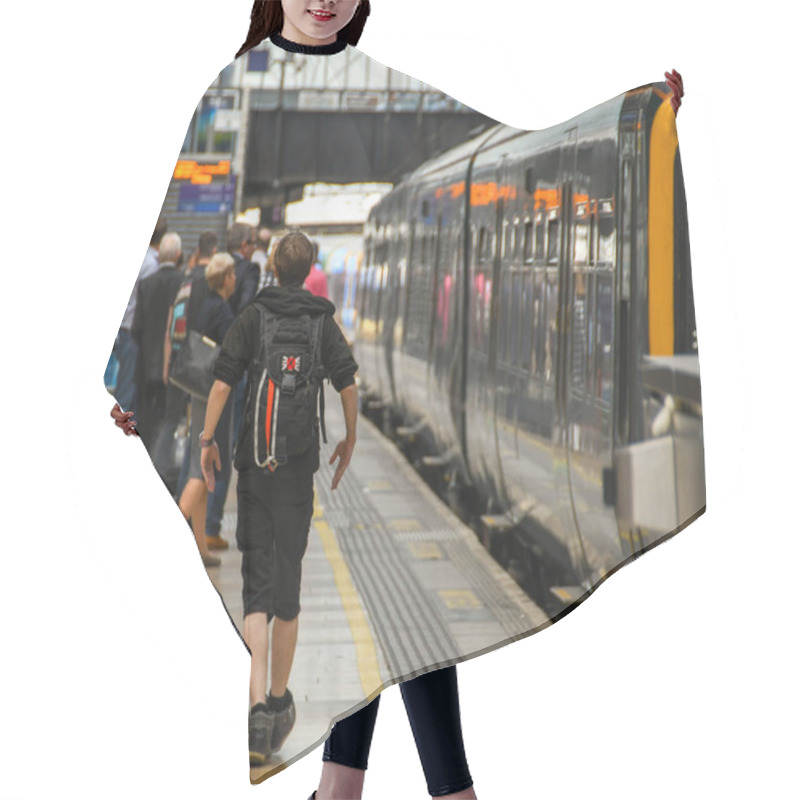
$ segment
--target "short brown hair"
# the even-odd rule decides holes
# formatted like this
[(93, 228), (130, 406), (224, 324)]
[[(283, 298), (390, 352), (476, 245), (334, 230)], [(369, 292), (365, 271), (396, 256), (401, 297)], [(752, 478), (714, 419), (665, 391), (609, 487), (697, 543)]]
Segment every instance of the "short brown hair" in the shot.
[(213, 231), (206, 231), (199, 237), (198, 246), (199, 255), (202, 257), (211, 257), (218, 245), (218, 235)]
[(313, 245), (306, 235), (299, 231), (292, 231), (281, 238), (276, 246), (274, 254), (274, 264), (276, 276), (281, 286), (288, 285), (302, 285), (309, 273), (314, 260), (315, 253)]

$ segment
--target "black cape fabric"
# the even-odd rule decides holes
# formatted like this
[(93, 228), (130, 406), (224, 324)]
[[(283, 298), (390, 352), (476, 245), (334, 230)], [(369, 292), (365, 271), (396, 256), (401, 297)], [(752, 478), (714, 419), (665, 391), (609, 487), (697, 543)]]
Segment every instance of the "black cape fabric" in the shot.
[[(337, 493), (329, 490), (333, 468), (326, 463), (344, 424), (338, 403), (327, 405), (328, 446), (315, 479), (316, 502), (301, 586), (301, 635), (289, 683), (303, 724), (251, 779), (259, 782), (321, 744), (333, 720), (351, 712), (391, 684), (495, 649), (543, 629), (569, 612), (622, 566), (684, 528), (705, 511), (702, 409), (686, 209), (675, 119), (666, 83), (642, 85), (545, 131), (520, 131), (489, 119), (465, 125), (461, 141), (436, 148), (436, 113), (454, 129), (467, 118), (460, 102), (339, 42), (323, 52), (274, 38), (260, 46), (297, 108), (325, 108), (326, 168), (347, 157), (354, 164), (403, 164), (405, 170), (364, 222), (361, 248), (345, 257), (331, 303), (298, 289), (265, 288), (255, 300), (283, 314), (325, 313), (325, 350), (336, 392), (358, 380), (362, 411), (354, 456)], [(215, 375), (233, 386), (244, 376), (256, 334), (257, 308), (244, 306), (225, 339)], [(236, 552), (223, 553), (221, 595), (238, 628), (242, 626)], [(250, 147), (276, 123), (274, 108), (251, 119)], [(254, 90), (247, 53), (222, 71)], [(390, 116), (414, 135), (380, 137), (374, 125)], [(343, 87), (341, 75), (363, 61), (364, 85)], [(282, 176), (309, 165), (280, 162)], [(313, 140), (306, 124), (296, 129), (308, 146)], [(336, 208), (338, 194), (328, 194), (326, 209)]]

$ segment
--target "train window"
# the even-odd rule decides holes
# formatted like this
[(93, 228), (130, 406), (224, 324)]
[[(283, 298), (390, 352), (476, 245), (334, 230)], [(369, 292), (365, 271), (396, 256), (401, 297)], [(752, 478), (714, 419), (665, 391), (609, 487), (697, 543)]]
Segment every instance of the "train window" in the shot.
[(596, 354), (595, 369), (598, 376), (598, 383), (596, 387), (597, 396), (609, 403), (612, 398), (613, 382), (614, 378), (613, 369), (613, 355), (614, 304), (612, 274), (610, 271), (597, 272), (596, 301)]
[(525, 189), (528, 194), (534, 194), (536, 185), (534, 171), (533, 167), (530, 167), (525, 170)]
[(586, 290), (587, 278), (586, 274), (583, 270), (575, 272), (573, 278), (572, 321), (570, 332), (572, 344), (572, 363), (570, 373), (572, 388), (585, 390), (586, 384), (587, 358), (587, 294)]
[(595, 391), (596, 365), (596, 338), (595, 334), (596, 326), (596, 275), (595, 271), (588, 271), (587, 276), (588, 283), (587, 292), (587, 315), (586, 334), (587, 338), (586, 369), (586, 391), (587, 397), (593, 396)]
[(596, 214), (593, 213), (590, 217), (589, 244), (589, 264), (597, 264), (597, 219)]
[(371, 271), (370, 292), (367, 303), (367, 318), (377, 323), (377, 313), (379, 283), (381, 275), (381, 269), (380, 264), (376, 264)]
[[(405, 329), (406, 341), (406, 348), (411, 355), (422, 357), (426, 356), (428, 343), (427, 336), (432, 287), (430, 278), (431, 272), (430, 266), (425, 262), (414, 258), (411, 262), (411, 267), (407, 278), (408, 284), (408, 301), (407, 324)], [(424, 244), (424, 235), (422, 240)]]
[(458, 251), (454, 248), (452, 252), (452, 262), (448, 270), (446, 262), (442, 267), (443, 279), (439, 282), (442, 292), (440, 310), (441, 337), (440, 342), (442, 347), (451, 347), (450, 339), (456, 334), (458, 330), (456, 325), (457, 293), (460, 258)]
[(482, 227), (479, 231), (478, 242), (478, 263), (482, 263), (486, 261), (487, 241), (487, 233), (486, 229)]
[(534, 256), (535, 260), (540, 262), (544, 260), (545, 234), (544, 216), (542, 211), (537, 211), (535, 218), (536, 225), (535, 236), (535, 252)]
[(616, 233), (614, 219), (613, 217), (602, 216), (598, 218), (597, 223), (597, 264), (613, 265), (615, 261)]
[[(439, 246), (442, 245), (442, 252), (447, 254), (452, 235), (447, 228), (440, 241), (436, 232), (432, 233), (429, 245), (429, 252), (432, 258), (433, 264), (432, 274), (433, 286), (428, 324), (430, 333), (429, 348), (429, 358), (434, 358), (431, 349), (434, 343), (436, 328), (436, 318), (438, 313), (440, 328), (439, 346), (445, 346), (448, 338), (448, 332), (451, 316), (450, 311), (452, 278), (447, 272), (446, 263), (441, 263)], [(463, 239), (465, 232), (461, 231), (459, 237)], [(454, 258), (459, 258), (454, 248)]]
[(621, 220), (620, 227), (622, 239), (621, 244), (622, 248), (620, 270), (620, 298), (625, 299), (630, 299), (632, 260), (633, 252), (632, 241), (634, 234), (632, 222), (633, 205), (632, 200), (632, 178), (631, 161), (627, 159), (623, 163), (623, 171), (621, 193)]
[(357, 311), (359, 320), (363, 320), (365, 317), (365, 312), (367, 289), (367, 285), (369, 278), (369, 267), (363, 264), (359, 271), (357, 289)]
[(473, 309), (472, 316), (475, 332), (473, 340), (478, 350), (485, 354), (489, 345), (490, 323), (491, 277), (491, 272), (485, 270), (476, 273), (473, 286), (472, 299)]
[[(385, 260), (381, 265), (376, 276), (377, 299), (375, 315), (376, 329), (378, 336), (382, 335), (384, 322), (382, 308), (385, 304), (384, 298), (387, 292), (388, 265)], [(386, 246), (387, 254), (388, 260), (388, 250), (389, 244), (388, 241)]]
[(511, 283), (511, 269), (506, 269), (501, 274), (501, 300), (498, 318), (501, 324), (498, 324), (498, 357), (500, 362), (507, 363), (509, 359), (509, 324), (502, 324), (502, 321), (509, 320), (509, 314), (511, 303), (511, 292), (512, 288)]
[(520, 252), (522, 241), (522, 235), (521, 226), (518, 220), (515, 224), (514, 247), (514, 259), (517, 260), (520, 258)]
[(406, 268), (403, 271), (402, 280), (404, 281), (403, 288), (404, 297), (401, 327), (401, 341), (404, 348), (407, 338), (410, 301), (411, 276), (413, 272), (413, 268), (415, 252), (415, 223), (412, 221), (409, 237), (409, 249)]
[(483, 273), (477, 273), (473, 281), (472, 290), (470, 293), (470, 317), (471, 323), (470, 327), (474, 332), (474, 336), (470, 344), (474, 344), (480, 352), (483, 350), (482, 306), (483, 296)]
[(542, 377), (545, 357), (546, 328), (545, 319), (545, 275), (542, 269), (534, 271), (532, 328), (533, 336), (532, 360), (531, 373), (537, 376)]
[(552, 209), (548, 212), (547, 229), (547, 264), (554, 264), (558, 263), (559, 257), (559, 242), (560, 220), (558, 214), (558, 209)]
[(517, 369), (521, 367), (520, 356), (520, 337), (522, 324), (520, 304), (522, 281), (522, 274), (518, 271), (514, 271), (512, 280), (511, 314), (508, 318), (511, 331), (511, 337), (509, 360), (512, 366)]
[(547, 384), (553, 384), (555, 380), (555, 375), (557, 352), (557, 340), (558, 336), (557, 323), (558, 283), (558, 270), (547, 270), (546, 276), (545, 327), (543, 334), (544, 342), (544, 357), (542, 368), (544, 379)]
[(523, 259), (525, 263), (531, 263), (533, 259), (533, 222), (529, 220), (525, 222), (524, 231)]
[(504, 242), (502, 254), (503, 258), (509, 258), (511, 254), (511, 250), (513, 245), (513, 228), (506, 219), (503, 223), (504, 229)]
[(534, 323), (533, 306), (533, 270), (527, 270), (523, 276), (521, 321), (522, 327), (520, 367), (527, 372), (531, 369), (531, 355)]
[(489, 346), (490, 331), (491, 325), (491, 317), (492, 295), (493, 284), (490, 271), (485, 274), (485, 279), (483, 287), (482, 326), (484, 333), (484, 337), (485, 349), (488, 350)]
[(580, 221), (575, 224), (574, 239), (573, 264), (577, 265), (584, 266), (588, 263), (589, 251), (589, 225), (584, 221)]

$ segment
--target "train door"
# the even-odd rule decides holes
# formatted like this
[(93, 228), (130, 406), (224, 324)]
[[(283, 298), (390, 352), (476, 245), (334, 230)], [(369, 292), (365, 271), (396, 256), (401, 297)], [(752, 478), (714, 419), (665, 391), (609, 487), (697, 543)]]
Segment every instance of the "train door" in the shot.
[[(359, 270), (357, 287), (355, 325), (356, 331), (354, 354), (359, 363), (368, 368), (372, 360), (374, 349), (374, 323), (371, 317), (373, 293), (373, 282), (380, 229), (377, 219), (367, 240), (365, 257)], [(371, 393), (377, 392), (377, 386), (372, 379), (368, 378), (367, 390)]]
[(616, 515), (613, 506), (606, 505), (603, 489), (603, 473), (613, 466), (613, 445), (611, 429), (611, 402), (601, 394), (612, 387), (609, 359), (613, 326), (613, 268), (597, 255), (598, 220), (603, 219), (603, 234), (607, 234), (610, 223), (607, 198), (600, 204), (591, 200), (598, 195), (608, 198), (613, 189), (605, 176), (610, 172), (612, 181), (617, 159), (596, 167), (595, 148), (587, 148), (577, 152), (570, 185), (569, 213), (565, 203), (565, 227), (570, 228), (564, 267), (568, 277), (564, 301), (568, 309), (568, 342), (564, 354), (563, 385), (565, 389), (566, 435), (570, 495), (578, 531), (576, 555), (584, 565), (583, 578), (594, 585), (621, 561)]
[[(503, 280), (508, 280), (508, 270), (512, 257), (505, 247), (507, 226), (511, 223), (506, 218), (505, 200), (500, 196), (497, 203), (495, 222), (494, 250), (489, 264), (491, 271), (485, 280), (487, 297), (490, 308), (491, 329), (488, 339), (488, 351), (486, 384), (491, 390), (486, 397), (486, 418), (491, 413), (492, 426), (483, 426), (485, 439), (482, 448), (488, 463), (487, 478), (493, 501), (502, 508), (509, 508), (514, 504), (505, 481), (504, 466), (500, 442), (503, 435), (502, 426), (498, 416), (499, 405), (502, 401), (506, 387), (499, 377), (498, 352), (500, 317), (500, 300), (502, 296)], [(502, 186), (505, 179), (505, 163), (501, 162), (497, 175), (497, 184)]]
[(384, 322), (383, 315), (383, 307), (386, 302), (386, 283), (392, 227), (389, 222), (381, 228), (377, 247), (375, 251), (375, 260), (370, 272), (371, 280), (367, 311), (371, 333), (370, 339), (371, 347), (369, 354), (369, 370), (375, 377), (375, 389), (379, 398), (383, 401), (389, 400), (388, 377), (385, 366), (385, 358), (382, 350)]
[(381, 397), (387, 402), (391, 400), (392, 394), (386, 351), (386, 340), (392, 324), (391, 313), (391, 283), (392, 279), (391, 268), (396, 242), (396, 224), (390, 223), (387, 227), (383, 256), (380, 266), (380, 272), (377, 278), (377, 299), (376, 320), (377, 324), (376, 339), (376, 373), (379, 378)]
[[(573, 359), (576, 333), (583, 320), (583, 308), (575, 305), (576, 278), (573, 268), (575, 237), (573, 225), (575, 214), (574, 202), (577, 182), (577, 127), (566, 132), (566, 140), (561, 150), (558, 218), (553, 220), (560, 236), (558, 254), (558, 267), (559, 283), (557, 321), (558, 335), (555, 393), (556, 421), (554, 428), (553, 450), (556, 479), (557, 510), (576, 577), (585, 583), (590, 577), (586, 549), (575, 511), (577, 503), (582, 508), (587, 504), (583, 487), (587, 480), (580, 472), (580, 464), (573, 457), (573, 450), (577, 443), (580, 418), (579, 403), (580, 394), (576, 390)], [(548, 243), (552, 234), (548, 230)]]
[(458, 255), (460, 248), (456, 240), (456, 232), (453, 227), (444, 224), (442, 214), (438, 213), (436, 220), (436, 226), (428, 238), (428, 257), (432, 262), (434, 291), (430, 308), (431, 313), (428, 370), (428, 407), (437, 449), (445, 452), (457, 444), (458, 436), (454, 426), (451, 405), (453, 386), (458, 374), (457, 361), (460, 351), (458, 345), (459, 329), (459, 294)]
[[(616, 334), (617, 349), (614, 447), (621, 452), (646, 438), (643, 390), (640, 379), (641, 359), (649, 346), (648, 329), (648, 294), (645, 249), (647, 234), (647, 164), (643, 129), (644, 109), (635, 107), (622, 114), (620, 128), (620, 183), (618, 265), (619, 283), (617, 298), (619, 311)], [(620, 543), (625, 556), (641, 551), (646, 544), (639, 529), (623, 524), (619, 529)], [(625, 480), (615, 481), (609, 502), (620, 503)]]
[[(491, 407), (490, 452), (494, 458), (492, 490), (501, 507), (507, 509), (511, 520), (519, 520), (530, 504), (530, 496), (514, 488), (527, 485), (532, 463), (524, 448), (520, 453), (519, 409), (527, 400), (527, 368), (522, 353), (520, 332), (530, 320), (525, 320), (525, 308), (522, 301), (524, 275), (525, 247), (520, 246), (524, 231), (528, 232), (529, 224), (521, 207), (511, 202), (512, 213), (508, 212), (502, 195), (498, 198), (494, 224), (491, 283), (492, 291), (492, 334), (490, 339), (489, 384), (492, 388)], [(498, 186), (511, 185), (513, 178), (505, 156), (497, 168), (496, 181)]]
[(618, 314), (616, 353), (617, 357), (615, 420), (615, 446), (624, 446), (644, 438), (644, 427), (641, 411), (642, 399), (641, 388), (636, 378), (647, 334), (647, 301), (644, 271), (645, 259), (644, 255), (646, 215), (646, 202), (644, 154), (642, 127), (643, 109), (634, 109), (620, 130), (620, 158), (618, 224), (619, 235), (618, 252), (618, 269), (619, 283), (617, 292)]
[(409, 400), (406, 389), (408, 378), (406, 371), (405, 349), (408, 334), (409, 314), (409, 298), (410, 294), (412, 262), (414, 255), (414, 242), (416, 234), (416, 220), (412, 217), (414, 205), (412, 196), (411, 201), (405, 207), (405, 218), (411, 218), (410, 224), (405, 230), (406, 240), (404, 244), (404, 251), (399, 266), (397, 280), (398, 305), (396, 325), (392, 351), (393, 355), (392, 372), (395, 388), (396, 408), (400, 411), (402, 416), (407, 417), (409, 413)]
[(400, 308), (401, 284), (402, 240), (399, 221), (397, 217), (389, 247), (389, 257), (387, 261), (387, 272), (385, 280), (384, 323), (382, 334), (382, 349), (385, 368), (388, 379), (388, 390), (392, 405), (395, 409), (398, 405), (394, 367), (394, 346)]

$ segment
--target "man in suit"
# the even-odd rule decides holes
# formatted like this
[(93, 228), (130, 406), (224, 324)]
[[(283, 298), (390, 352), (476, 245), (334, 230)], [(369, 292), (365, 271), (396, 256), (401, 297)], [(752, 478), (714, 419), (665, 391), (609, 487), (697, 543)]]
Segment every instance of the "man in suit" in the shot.
[(227, 236), (227, 250), (233, 257), (235, 261), (236, 287), (234, 294), (228, 301), (235, 316), (254, 299), (257, 292), (260, 278), (260, 270), (258, 265), (251, 260), (257, 246), (257, 241), (254, 227), (246, 223), (234, 223), (229, 230)]
[[(227, 240), (227, 249), (235, 260), (236, 287), (233, 296), (228, 300), (235, 317), (251, 303), (257, 294), (260, 278), (259, 265), (251, 260), (258, 243), (254, 227), (245, 223), (234, 223), (228, 231)], [(234, 389), (233, 406), (233, 441), (237, 440), (242, 420), (244, 406), (246, 379), (242, 378)]]
[(164, 235), (159, 246), (159, 269), (139, 283), (135, 312), (131, 334), (138, 347), (136, 381), (139, 400), (137, 406), (137, 427), (143, 442), (149, 451), (154, 446), (165, 411), (166, 385), (163, 379), (164, 343), (168, 314), (184, 275), (179, 267), (181, 258), (181, 239), (177, 233), (169, 232)]
[(131, 336), (131, 330), (134, 317), (139, 283), (158, 270), (158, 249), (161, 240), (167, 230), (167, 221), (160, 217), (156, 225), (122, 320), (114, 347), (114, 351), (119, 361), (119, 370), (116, 389), (114, 394), (121, 407), (127, 411), (136, 412), (136, 389), (135, 374), (137, 358), (137, 347)]

